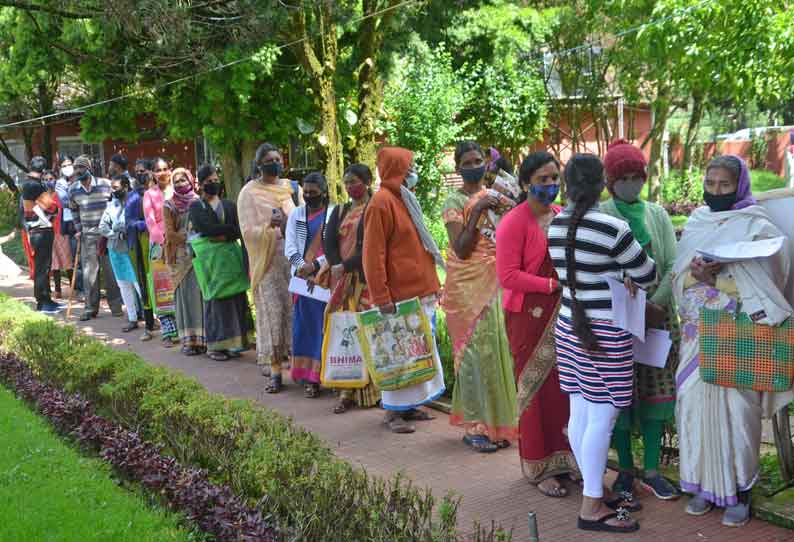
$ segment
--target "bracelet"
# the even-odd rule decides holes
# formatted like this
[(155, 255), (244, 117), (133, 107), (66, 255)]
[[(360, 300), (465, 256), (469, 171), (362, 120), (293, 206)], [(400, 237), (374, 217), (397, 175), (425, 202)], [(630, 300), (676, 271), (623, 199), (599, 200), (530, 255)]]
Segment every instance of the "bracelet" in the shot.
[(553, 278), (550, 277), (549, 280), (549, 292), (550, 294), (553, 293), (554, 289), (553, 288)]

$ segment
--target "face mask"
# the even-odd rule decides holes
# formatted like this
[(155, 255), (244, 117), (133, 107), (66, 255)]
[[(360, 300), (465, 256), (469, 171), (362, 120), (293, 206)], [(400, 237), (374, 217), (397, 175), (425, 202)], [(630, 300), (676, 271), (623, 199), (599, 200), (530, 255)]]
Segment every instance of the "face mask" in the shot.
[(145, 173), (138, 173), (137, 175), (136, 173), (136, 178), (137, 182), (141, 185), (145, 185), (148, 178), (148, 175)]
[(263, 164), (259, 166), (261, 172), (265, 175), (271, 177), (280, 177), (283, 172), (283, 165), (279, 162), (273, 162), (271, 163)]
[(70, 177), (74, 174), (74, 170), (73, 166), (66, 166), (61, 169), (61, 174), (66, 178)]
[(306, 203), (307, 207), (314, 209), (321, 207), (323, 200), (323, 195), (317, 195), (313, 196), (303, 196)]
[(117, 199), (119, 200), (123, 200), (126, 195), (126, 191), (124, 189), (120, 189), (113, 192), (113, 196)]
[(77, 174), (76, 181), (81, 182), (89, 178), (90, 174), (91, 173), (87, 170), (86, 170), (81, 173)]
[(367, 191), (367, 186), (360, 183), (346, 187), (347, 192), (350, 197), (355, 200), (361, 199), (365, 195)]
[(203, 189), (204, 193), (211, 196), (215, 196), (219, 194), (221, 186), (219, 182), (211, 182), (204, 184)]
[(54, 181), (48, 181), (47, 180), (46, 185), (49, 190), (54, 190), (56, 185), (56, 182)]
[(717, 195), (712, 194), (704, 190), (704, 202), (708, 205), (712, 212), (721, 212), (730, 210), (736, 202), (737, 192), (735, 191), (729, 194)]
[(419, 181), (418, 174), (412, 169), (407, 172), (405, 179), (405, 183), (408, 189), (411, 190), (417, 185)]
[(640, 180), (635, 180), (629, 181), (619, 180), (614, 183), (613, 188), (614, 195), (619, 199), (627, 203), (633, 203), (637, 201), (644, 185), (644, 181)]
[(556, 184), (551, 184), (549, 185), (530, 185), (529, 190), (532, 195), (536, 200), (545, 205), (549, 205), (554, 202), (559, 192), (560, 185)]
[(486, 166), (484, 165), (480, 167), (461, 169), (460, 174), (463, 179), (465, 183), (476, 183), (480, 181), (484, 176), (486, 171)]
[[(174, 189), (176, 193), (183, 195), (190, 193), (192, 191), (192, 187), (188, 184), (182, 184), (175, 186), (175, 188)], [(209, 193), (207, 189), (205, 184), (205, 192)], [(216, 184), (217, 185), (218, 183), (213, 183)], [(215, 194), (210, 194), (213, 195)]]

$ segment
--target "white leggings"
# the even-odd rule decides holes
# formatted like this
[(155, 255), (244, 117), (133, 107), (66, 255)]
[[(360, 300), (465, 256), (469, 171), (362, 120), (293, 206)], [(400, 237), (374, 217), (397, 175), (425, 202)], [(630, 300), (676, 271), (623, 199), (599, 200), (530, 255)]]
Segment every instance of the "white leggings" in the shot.
[(583, 477), (584, 483), (583, 495), (592, 498), (603, 498), (603, 478), (606, 467), (612, 432), (619, 413), (618, 409), (609, 403), (593, 403), (588, 401), (580, 394), (570, 394), (570, 416), (568, 426), (568, 435), (570, 444)]
[(122, 300), (126, 308), (129, 322), (138, 322), (138, 292), (137, 283), (129, 281), (117, 281), (119, 289), (121, 293)]

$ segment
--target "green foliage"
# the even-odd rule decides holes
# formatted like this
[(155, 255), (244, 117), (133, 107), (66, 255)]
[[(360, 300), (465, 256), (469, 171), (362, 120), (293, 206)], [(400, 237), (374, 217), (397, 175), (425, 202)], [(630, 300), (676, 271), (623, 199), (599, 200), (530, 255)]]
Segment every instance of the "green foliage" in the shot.
[(336, 458), (320, 439), (276, 413), (259, 407), (248, 401), (231, 400), (209, 393), (197, 381), (149, 364), (134, 354), (119, 352), (33, 311), (12, 299), (0, 297), (0, 348), (13, 352), (30, 364), (42, 378), (92, 400), (99, 412), (141, 432), (146, 439), (165, 445), (165, 451), (184, 463), (206, 468), (216, 482), (228, 484), (237, 492), (262, 506), (279, 524), (295, 533), (295, 540), (360, 540), (390, 542), (455, 542), (465, 539), (456, 529), (458, 500), (449, 495), (438, 501), (428, 492), (418, 489), (399, 476), (391, 480), (378, 480)]
[(60, 540), (139, 542), (184, 541), (196, 539), (178, 526), (179, 518), (152, 507), (142, 496), (118, 486), (106, 464), (100, 460), (85, 458), (55, 435), (45, 422), (28, 409), (4, 388), (0, 388), (0, 440), (3, 444), (3, 452), (0, 456), (0, 500), (6, 504), (0, 508), (0, 540), (34, 541), (56, 538)]
[(691, 169), (683, 173), (676, 171), (672, 172), (661, 180), (662, 196), (663, 203), (698, 203), (703, 201), (703, 176), (701, 170), (693, 170)]
[(757, 169), (755, 170), (751, 170), (751, 183), (754, 194), (770, 190), (784, 188), (786, 184), (785, 180), (774, 173), (766, 170)]
[(755, 131), (751, 131), (752, 136), (751, 139), (751, 146), (748, 166), (753, 169), (765, 167), (767, 153), (768, 151), (768, 140), (766, 134), (755, 134)]
[(435, 49), (418, 48), (396, 68), (397, 72), (385, 92), (384, 105), (387, 115), (384, 125), (390, 143), (410, 149), (415, 152), (414, 159), (420, 179), (416, 192), (426, 214), (433, 214), (437, 209), (444, 195), (444, 179), (442, 167), (445, 148), (456, 141), (462, 132), (463, 126), (456, 120), (464, 104), (463, 88), (453, 68), (451, 55), (442, 45)]
[(436, 341), (438, 350), (444, 373), (444, 378), (447, 389), (447, 395), (451, 397), (454, 389), (455, 382), (454, 355), (453, 353), (452, 340), (449, 334), (445, 314), (441, 309), (436, 312)]
[(0, 235), (6, 235), (11, 231), (18, 227), (20, 218), (19, 211), (19, 196), (9, 190), (2, 189), (0, 192)]

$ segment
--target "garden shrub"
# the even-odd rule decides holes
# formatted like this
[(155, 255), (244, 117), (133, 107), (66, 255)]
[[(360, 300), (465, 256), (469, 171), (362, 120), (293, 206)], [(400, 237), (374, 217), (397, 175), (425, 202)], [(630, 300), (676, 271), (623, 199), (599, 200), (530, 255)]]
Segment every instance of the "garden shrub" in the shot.
[(444, 373), (444, 378), (447, 390), (446, 394), (452, 397), (455, 381), (454, 356), (452, 344), (452, 340), (449, 334), (445, 314), (442, 310), (436, 311), (436, 340), (440, 358)]
[[(251, 503), (260, 503), (264, 513), (297, 536), (295, 540), (315, 541), (454, 542), (465, 539), (456, 529), (458, 500), (448, 495), (438, 502), (428, 491), (417, 489), (398, 476), (391, 480), (377, 479), (335, 457), (320, 439), (279, 414), (244, 400), (232, 400), (210, 393), (195, 380), (150, 364), (133, 353), (119, 352), (30, 309), (7, 296), (0, 296), (0, 349), (17, 355), (31, 366), (35, 374), (47, 382), (82, 395), (93, 403), (98, 412), (141, 434), (144, 439), (164, 446), (164, 451), (183, 464), (206, 468), (213, 482), (228, 486)], [(472, 540), (486, 539), (498, 531), (477, 529)]]
[(6, 188), (0, 189), (0, 235), (5, 235), (18, 226), (20, 221), (19, 208), (19, 195)]

